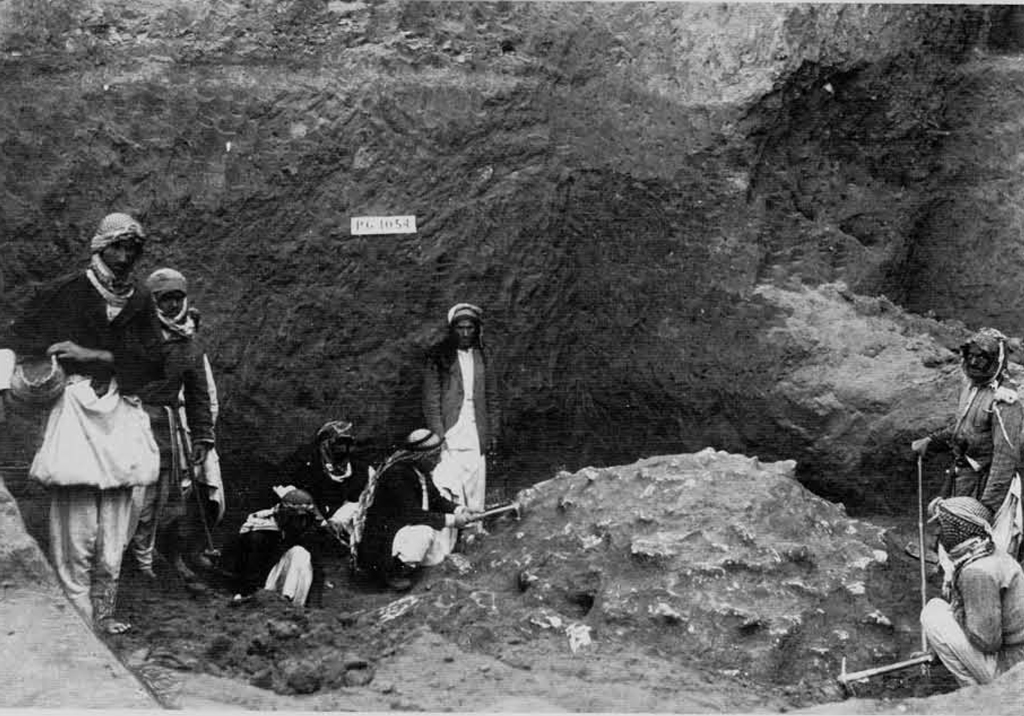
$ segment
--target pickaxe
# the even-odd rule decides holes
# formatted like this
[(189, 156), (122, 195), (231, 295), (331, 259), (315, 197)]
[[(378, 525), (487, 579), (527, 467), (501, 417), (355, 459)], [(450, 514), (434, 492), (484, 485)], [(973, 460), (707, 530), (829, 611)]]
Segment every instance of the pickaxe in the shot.
[(476, 514), (468, 520), (471, 522), (479, 521), (494, 516), (510, 512), (514, 512), (517, 520), (521, 518), (522, 511), (520, 503), (516, 502), (512, 502), (505, 505), (497, 506)]
[[(851, 684), (875, 676), (920, 665), (923, 676), (928, 674), (929, 665), (935, 661), (935, 655), (928, 650), (927, 639), (922, 627), (921, 636), (921, 650), (910, 658), (893, 664), (850, 673), (846, 672), (846, 658), (841, 659), (841, 672), (837, 679), (845, 694), (849, 695), (852, 691)], [(923, 492), (923, 457), (919, 454), (917, 458), (918, 531), (918, 549), (920, 565), (920, 592), (922, 611), (927, 603), (927, 590), (925, 556), (925, 543), (924, 528), (925, 522)]]
[(841, 672), (838, 678), (839, 683), (843, 689), (845, 695), (849, 695), (851, 691), (851, 685), (855, 682), (868, 679), (868, 678), (919, 665), (925, 668), (936, 660), (935, 654), (929, 653), (915, 655), (903, 661), (892, 664), (850, 673), (846, 671), (846, 658), (841, 659)]

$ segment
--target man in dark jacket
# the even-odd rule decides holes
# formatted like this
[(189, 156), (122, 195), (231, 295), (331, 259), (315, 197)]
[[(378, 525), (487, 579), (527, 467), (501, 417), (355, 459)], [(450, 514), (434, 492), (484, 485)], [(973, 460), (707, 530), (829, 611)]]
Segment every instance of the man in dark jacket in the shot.
[(474, 517), (473, 513), (443, 497), (429, 476), (439, 460), (442, 440), (428, 429), (418, 429), (409, 435), (402, 448), (390, 456), (378, 473), (372, 475), (362, 495), (354, 522), (352, 549), (356, 566), (378, 576), (394, 589), (405, 590), (412, 586), (412, 578), (421, 567), (440, 564), (451, 551), (450, 528), (461, 528)]
[[(34, 298), (25, 314), (11, 328), (9, 345), (21, 359), (55, 355), (70, 379), (63, 396), (51, 412), (46, 438), (32, 465), (31, 475), (48, 485), (51, 494), (50, 521), (51, 558), (61, 584), (75, 606), (88, 619), (108, 633), (123, 633), (129, 626), (113, 618), (122, 556), (128, 539), (132, 491), (137, 486), (151, 484), (157, 480), (158, 458), (146, 417), (136, 397), (145, 384), (163, 378), (162, 342), (151, 295), (133, 282), (133, 271), (145, 245), (141, 224), (127, 214), (117, 213), (104, 217), (91, 241), (91, 259), (88, 268), (47, 286)], [(107, 416), (117, 422), (118, 442), (101, 455), (97, 446), (83, 454), (69, 454), (65, 446), (48, 444), (59, 434), (48, 429), (68, 416), (69, 400), (83, 406), (113, 405)], [(91, 430), (87, 420), (82, 420), (79, 432)]]
[(351, 523), (363, 490), (366, 486), (372, 469), (362, 457), (356, 453), (356, 443), (352, 422), (344, 420), (331, 420), (318, 429), (310, 445), (291, 457), (282, 470), (290, 476), (292, 484), (312, 494), (320, 511), (327, 519), (331, 527), (344, 539), (351, 531)]
[(995, 517), (997, 531), (1001, 536), (998, 546), (1016, 555), (1020, 540), (1021, 529), (1019, 514), (1020, 478), (1018, 474), (1024, 413), (1016, 385), (1008, 375), (1008, 338), (998, 330), (987, 328), (974, 333), (961, 347), (961, 368), (964, 378), (955, 419), (947, 428), (913, 442), (911, 448), (922, 455), (932, 445), (951, 451), (953, 460), (939, 498), (969, 496), (979, 500)]
[[(174, 269), (162, 268), (152, 273), (145, 282), (156, 303), (163, 341), (161, 346), (165, 378), (146, 385), (140, 393), (161, 453), (160, 479), (157, 484), (135, 489), (133, 519), (137, 522), (131, 541), (132, 551), (142, 573), (154, 579), (153, 563), (158, 530), (165, 533), (165, 554), (190, 589), (199, 590), (201, 586), (192, 570), (185, 564), (184, 555), (196, 552), (196, 525), (185, 516), (200, 517), (187, 501), (200, 486), (191, 484), (189, 477), (200, 469), (215, 443), (210, 389), (203, 351), (196, 336), (195, 314), (188, 309), (186, 277)], [(184, 407), (188, 428), (187, 433), (181, 420), (180, 407)]]
[(423, 413), (428, 428), (445, 441), (439, 465), (432, 475), (435, 483), (449, 494), (454, 501), (474, 511), (483, 511), (486, 487), (486, 453), (496, 450), (500, 412), (496, 368), (485, 349), (482, 337), (482, 310), (472, 304), (460, 303), (450, 309), (447, 316), (448, 336), (429, 352), (424, 370), (423, 385)]

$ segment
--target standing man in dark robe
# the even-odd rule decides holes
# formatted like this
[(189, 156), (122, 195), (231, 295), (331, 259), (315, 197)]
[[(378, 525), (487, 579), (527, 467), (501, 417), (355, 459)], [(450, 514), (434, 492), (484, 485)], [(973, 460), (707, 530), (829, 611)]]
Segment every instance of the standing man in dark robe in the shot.
[(20, 358), (56, 357), (69, 379), (61, 397), (51, 411), (44, 440), (30, 468), (30, 475), (50, 488), (50, 558), (66, 594), (82, 615), (105, 633), (122, 633), (130, 627), (114, 617), (122, 554), (128, 541), (133, 489), (157, 481), (158, 455), (147, 416), (137, 395), (146, 383), (163, 378), (162, 341), (150, 292), (135, 284), (132, 274), (145, 246), (141, 224), (125, 213), (106, 215), (92, 239), (89, 267), (46, 286), (31, 302), (27, 311), (12, 327), (9, 345)]
[(483, 340), (482, 309), (471, 304), (459, 302), (447, 314), (448, 336), (429, 352), (424, 370), (423, 383), (423, 413), (428, 428), (443, 439), (444, 444), (439, 464), (433, 475), (434, 483), (457, 503), (477, 512), (484, 510), (486, 486), (486, 455), (496, 449), (500, 418), (500, 407), (497, 383), (497, 370), (485, 348)]
[[(194, 315), (189, 310), (187, 298), (187, 282), (183, 274), (173, 269), (163, 268), (151, 273), (146, 282), (156, 304), (163, 342), (161, 346), (166, 376), (144, 387), (141, 393), (161, 454), (160, 480), (154, 485), (137, 488), (134, 499), (132, 551), (142, 573), (152, 579), (156, 578), (154, 567), (158, 530), (164, 533), (165, 554), (187, 586), (195, 592), (203, 588), (196, 575), (184, 560), (198, 552), (197, 521), (212, 518), (211, 511), (203, 504), (204, 514), (198, 515), (198, 501), (205, 501), (206, 492), (197, 484), (192, 483), (191, 476), (198, 475), (215, 443), (209, 374), (204, 352), (198, 342)], [(182, 407), (186, 420), (182, 420)], [(197, 502), (194, 508), (189, 501)]]
[(971, 497), (978, 500), (995, 515), (993, 528), (1001, 535), (996, 541), (998, 546), (1016, 556), (1020, 546), (1021, 527), (1020, 478), (1018, 474), (1024, 413), (1017, 386), (1007, 374), (1008, 358), (1007, 337), (996, 329), (985, 328), (972, 335), (960, 348), (963, 380), (957, 412), (953, 424), (942, 430), (913, 442), (911, 448), (922, 455), (932, 444), (952, 453), (952, 462), (939, 497)]

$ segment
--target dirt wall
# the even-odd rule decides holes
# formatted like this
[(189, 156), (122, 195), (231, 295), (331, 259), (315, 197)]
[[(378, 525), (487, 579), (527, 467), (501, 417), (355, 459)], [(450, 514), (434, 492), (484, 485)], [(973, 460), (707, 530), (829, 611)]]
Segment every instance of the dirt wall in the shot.
[[(471, 300), (485, 307), (487, 336), (505, 388), (504, 470), (518, 481), (547, 477), (552, 467), (630, 460), (645, 454), (718, 448), (802, 461), (808, 456), (801, 430), (763, 424), (762, 388), (780, 378), (786, 357), (772, 348), (753, 352), (756, 333), (783, 320), (783, 313), (751, 293), (757, 284), (843, 280), (866, 294), (885, 288), (908, 251), (908, 222), (923, 209), (934, 125), (946, 105), (948, 74), (975, 43), (985, 10), (947, 6), (289, 2), (73, 3), (45, 14), (30, 0), (0, 2), (4, 23), (0, 139), (6, 161), (0, 181), (0, 229), (6, 245), (0, 312), (18, 312), (40, 280), (84, 261), (86, 237), (106, 210), (127, 210), (141, 217), (152, 236), (142, 270), (171, 264), (188, 274), (222, 392), (221, 448), (230, 483), (244, 492), (327, 418), (348, 416), (380, 447), (419, 423), (419, 372), (423, 350), (443, 333), (443, 313), (456, 300)], [(360, 237), (349, 234), (351, 215), (416, 214), (420, 231), (415, 235)], [(18, 440), (3, 449), (25, 458), (32, 440)]]

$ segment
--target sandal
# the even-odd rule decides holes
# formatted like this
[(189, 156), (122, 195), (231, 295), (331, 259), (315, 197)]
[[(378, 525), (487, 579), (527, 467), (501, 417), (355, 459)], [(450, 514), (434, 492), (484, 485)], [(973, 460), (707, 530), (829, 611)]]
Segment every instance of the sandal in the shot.
[(253, 601), (254, 597), (250, 594), (248, 595), (244, 595), (240, 593), (235, 593), (229, 602), (229, 606), (238, 606)]
[(133, 628), (128, 622), (122, 622), (112, 618), (108, 618), (99, 623), (99, 629), (108, 635), (117, 635), (124, 634)]

